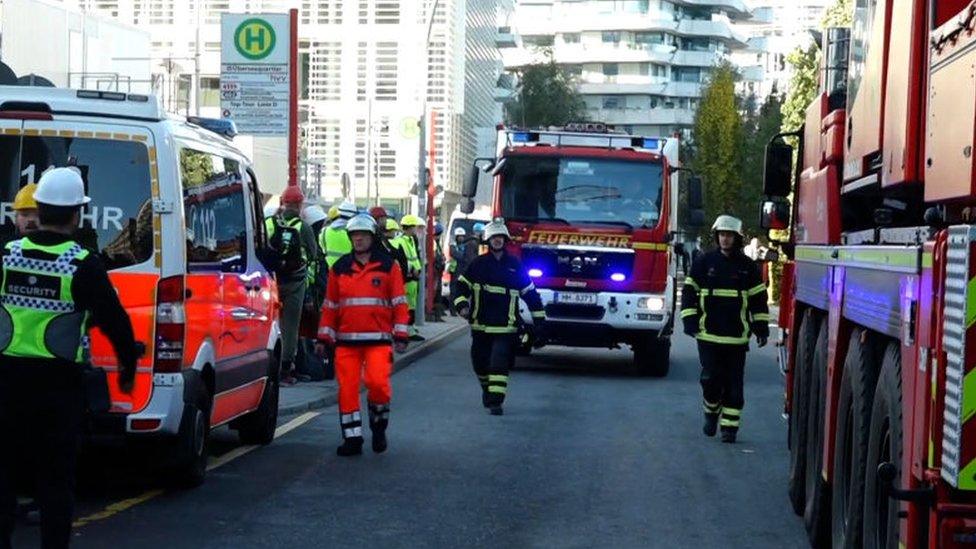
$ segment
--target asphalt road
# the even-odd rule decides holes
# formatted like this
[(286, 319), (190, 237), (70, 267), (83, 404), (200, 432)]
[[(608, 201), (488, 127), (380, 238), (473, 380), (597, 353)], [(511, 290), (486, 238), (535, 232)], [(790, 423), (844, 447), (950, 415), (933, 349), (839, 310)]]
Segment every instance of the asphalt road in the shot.
[[(645, 379), (629, 374), (629, 352), (551, 348), (521, 360), (510, 384), (505, 417), (491, 417), (481, 408), (480, 391), (467, 359), (468, 338), (464, 336), (395, 376), (389, 452), (354, 458), (338, 458), (333, 450), (339, 441), (336, 408), (322, 410), (320, 415), (281, 419), (292, 429), (269, 446), (234, 459), (235, 447), (227, 433), (213, 451), (226, 456), (201, 488), (182, 492), (158, 491), (150, 478), (112, 466), (87, 472), (81, 489), (75, 547), (257, 547), (645, 547), (798, 548), (807, 546), (800, 520), (791, 513), (786, 494), (785, 426), (781, 416), (783, 384), (770, 349), (750, 353), (740, 443), (728, 446), (702, 436), (697, 356), (693, 341), (680, 335), (675, 342), (669, 378)], [(34, 547), (38, 530), (27, 525), (17, 532), (15, 547)]]

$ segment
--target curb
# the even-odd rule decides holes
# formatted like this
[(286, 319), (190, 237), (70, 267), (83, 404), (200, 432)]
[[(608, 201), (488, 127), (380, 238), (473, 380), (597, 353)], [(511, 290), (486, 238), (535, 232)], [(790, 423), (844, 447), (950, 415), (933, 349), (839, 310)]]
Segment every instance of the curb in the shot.
[[(393, 375), (442, 348), (448, 343), (460, 332), (468, 328), (468, 323), (461, 323), (457, 327), (449, 329), (428, 340), (421, 345), (396, 358), (393, 367)], [(288, 416), (323, 408), (337, 404), (338, 400), (337, 388), (326, 388), (321, 396), (312, 400), (297, 404), (279, 407), (278, 416)]]

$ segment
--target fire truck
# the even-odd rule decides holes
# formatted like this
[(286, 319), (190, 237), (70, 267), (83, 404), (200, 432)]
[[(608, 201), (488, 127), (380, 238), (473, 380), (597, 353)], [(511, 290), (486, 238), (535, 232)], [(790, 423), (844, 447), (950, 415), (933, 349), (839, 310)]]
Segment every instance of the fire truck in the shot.
[(823, 36), (819, 94), (807, 109), (804, 127), (793, 135), (797, 150), (781, 135), (767, 146), (761, 225), (781, 236), (780, 249), (788, 258), (782, 278), (780, 362), (786, 378), (785, 412), (788, 419), (789, 500), (803, 520), (812, 544), (819, 547), (955, 548), (976, 546), (976, 169), (973, 152), (976, 135), (976, 4), (967, 0), (888, 0), (856, 2), (852, 29), (828, 29)]
[[(503, 218), (512, 236), (510, 251), (520, 258), (543, 299), (547, 316), (545, 334), (522, 333), (522, 353), (544, 344), (612, 348), (625, 344), (633, 348), (635, 369), (642, 374), (660, 377), (667, 376), (676, 297), (676, 250), (677, 188), (679, 166), (677, 138), (648, 138), (617, 133), (599, 123), (579, 123), (560, 128), (533, 130), (499, 127), (495, 158), (477, 160), (463, 191), (468, 211), (477, 189), (479, 170), (488, 171), (493, 177), (493, 216)], [(696, 221), (704, 218), (700, 210), (700, 181), (688, 177), (695, 214)], [(530, 318), (523, 305), (522, 317), (528, 327)]]

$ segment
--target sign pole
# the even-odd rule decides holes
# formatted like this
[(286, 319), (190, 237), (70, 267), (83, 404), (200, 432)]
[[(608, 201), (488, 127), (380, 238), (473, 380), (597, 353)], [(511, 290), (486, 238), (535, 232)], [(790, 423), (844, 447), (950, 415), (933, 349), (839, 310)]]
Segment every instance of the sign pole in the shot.
[(288, 185), (298, 185), (298, 136), (299, 132), (298, 121), (298, 13), (298, 9), (290, 9), (289, 14), (289, 30), (290, 34), (289, 53), (289, 83), (290, 87), (289, 100), (288, 163), (289, 161)]

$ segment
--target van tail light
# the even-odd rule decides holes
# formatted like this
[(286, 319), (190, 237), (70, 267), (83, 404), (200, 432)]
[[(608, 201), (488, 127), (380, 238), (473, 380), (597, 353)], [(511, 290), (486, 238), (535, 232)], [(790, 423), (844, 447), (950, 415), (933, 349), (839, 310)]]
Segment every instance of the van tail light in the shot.
[(181, 371), (183, 362), (184, 337), (185, 333), (185, 292), (183, 275), (160, 279), (157, 287), (154, 362), (153, 368), (155, 373), (173, 373)]

